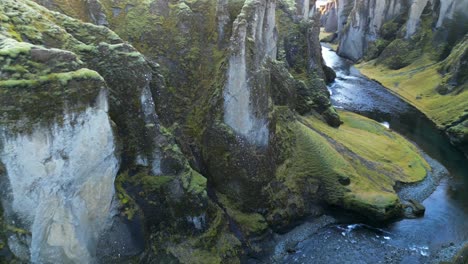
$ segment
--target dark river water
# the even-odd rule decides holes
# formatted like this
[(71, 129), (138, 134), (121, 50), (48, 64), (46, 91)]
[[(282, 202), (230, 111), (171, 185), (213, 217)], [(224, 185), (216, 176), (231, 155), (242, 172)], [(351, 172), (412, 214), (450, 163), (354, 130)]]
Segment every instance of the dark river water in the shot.
[(329, 225), (318, 229), (309, 235), (301, 237), (288, 253), (276, 255), (271, 261), (281, 263), (438, 263), (452, 255), (468, 240), (468, 161), (458, 150), (451, 146), (446, 136), (437, 129), (422, 113), (393, 94), (376, 82), (365, 77), (349, 62), (339, 56), (327, 47), (322, 47), (322, 53), (327, 65), (333, 68), (337, 74), (337, 80), (329, 86), (332, 102), (335, 107), (358, 113), (373, 119), (398, 132), (417, 145), (429, 156), (440, 163), (449, 171), (431, 191), (435, 190), (421, 203), (427, 208), (424, 217), (416, 219), (405, 219), (384, 226), (376, 227), (352, 221)]

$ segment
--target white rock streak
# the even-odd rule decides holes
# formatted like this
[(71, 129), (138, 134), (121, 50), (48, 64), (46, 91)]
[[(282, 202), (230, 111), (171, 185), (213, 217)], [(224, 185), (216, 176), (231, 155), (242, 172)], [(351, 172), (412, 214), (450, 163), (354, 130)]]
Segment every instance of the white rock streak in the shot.
[[(266, 89), (261, 82), (252, 85), (253, 80), (257, 80), (261, 78), (257, 75), (258, 71), (265, 59), (276, 57), (275, 5), (275, 1), (262, 0), (260, 1), (246, 1), (242, 12), (237, 18), (233, 26), (233, 34), (231, 38), (231, 48), (233, 52), (229, 60), (229, 66), (227, 74), (227, 82), (224, 92), (224, 122), (232, 128), (237, 133), (246, 138), (249, 142), (260, 146), (264, 146), (268, 144), (268, 123), (266, 113), (267, 104), (261, 104), (257, 103), (259, 98), (268, 96)], [(256, 48), (254, 56), (251, 56), (248, 62), (246, 56), (247, 42)], [(253, 85), (257, 85), (255, 94)]]
[(30, 135), (12, 134), (3, 127), (0, 137), (3, 147), (0, 158), (6, 168), (9, 188), (2, 197), (4, 206), (10, 216), (15, 216), (32, 233), (31, 246), (31, 263), (93, 263), (98, 236), (105, 229), (111, 214), (111, 203), (114, 193), (114, 180), (120, 163), (115, 155), (115, 142), (109, 118), (106, 94), (102, 90), (95, 105), (78, 114), (65, 114), (63, 125), (56, 124), (49, 127), (36, 127)]

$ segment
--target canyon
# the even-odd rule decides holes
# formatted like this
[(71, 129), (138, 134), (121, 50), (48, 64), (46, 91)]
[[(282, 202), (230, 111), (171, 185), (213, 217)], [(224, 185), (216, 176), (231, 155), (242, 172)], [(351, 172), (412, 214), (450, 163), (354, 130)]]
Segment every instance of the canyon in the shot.
[[(340, 222), (345, 215), (368, 226), (416, 219), (434, 208), (426, 203), (446, 179), (458, 177), (464, 173), (468, 144), (466, 19), (468, 1), (336, 0), (317, 8), (315, 0), (35, 0), (1, 0), (0, 13), (0, 227), (0, 263), (259, 263), (263, 261), (284, 263), (297, 252), (294, 246), (280, 246), (299, 228), (303, 242)], [(424, 137), (387, 125), (367, 111), (360, 111), (355, 96), (352, 107), (340, 104), (336, 85), (354, 78), (358, 69), (365, 75), (377, 80), (400, 98), (392, 113), (400, 113), (414, 104), (417, 118), (423, 118), (430, 134), (441, 138), (437, 142), (451, 156), (444, 158), (427, 148)], [(360, 64), (344, 69), (330, 63), (321, 42), (336, 44), (338, 55)], [(456, 238), (457, 246), (447, 246), (452, 252), (443, 256), (446, 261), (464, 261), (463, 238)], [(398, 255), (413, 257), (410, 249)], [(317, 263), (342, 263), (337, 259)], [(450, 165), (453, 157), (460, 164)]]

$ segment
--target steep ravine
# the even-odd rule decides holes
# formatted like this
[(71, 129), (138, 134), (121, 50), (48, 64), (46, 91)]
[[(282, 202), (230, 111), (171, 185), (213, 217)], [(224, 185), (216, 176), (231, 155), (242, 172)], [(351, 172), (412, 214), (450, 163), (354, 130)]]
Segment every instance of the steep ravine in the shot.
[[(321, 9), (322, 14), (322, 24), (328, 32), (333, 34), (324, 40), (338, 44), (337, 53), (354, 61), (361, 61), (360, 70), (370, 78), (377, 80), (416, 107), (436, 123), (438, 127), (449, 135), (452, 143), (468, 155), (467, 142), (466, 100), (468, 83), (466, 78), (468, 18), (468, 1), (433, 0), (409, 1), (331, 1)], [(346, 21), (335, 14), (345, 9)]]
[(0, 123), (1, 133), (0, 179), (6, 191), (1, 194), (2, 210), (0, 240), (1, 256), (6, 262), (130, 263), (240, 263), (246, 255), (259, 251), (253, 242), (269, 238), (268, 234), (289, 228), (305, 218), (330, 223), (323, 215), (329, 207), (377, 222), (388, 221), (417, 212), (406, 199), (398, 196), (396, 189), (423, 181), (430, 175), (431, 163), (413, 144), (397, 133), (366, 117), (334, 109), (326, 83), (333, 83), (335, 74), (323, 61), (319, 39), (320, 18), (314, 7), (315, 1), (236, 0), (232, 1), (180, 0), (117, 1), (109, 0), (82, 1), (78, 0), (3, 0), (0, 9)]
[[(325, 60), (337, 73), (337, 80), (329, 86), (333, 104), (337, 107), (365, 115), (403, 134), (417, 144), (428, 154), (438, 160), (427, 157), (432, 167), (432, 175), (426, 180), (400, 189), (400, 197), (412, 198), (422, 202), (426, 209), (424, 218), (406, 219), (380, 225), (370, 224), (352, 215), (343, 215), (342, 211), (336, 210), (332, 215), (337, 218), (326, 216), (306, 221), (286, 233), (274, 234), (269, 241), (260, 244), (269, 250), (267, 255), (258, 255), (248, 260), (248, 263), (263, 263), (267, 262), (282, 263), (436, 263), (447, 261), (451, 263), (453, 257), (468, 241), (468, 227), (465, 220), (468, 216), (465, 209), (467, 205), (468, 169), (463, 154), (449, 144), (447, 136), (443, 134), (420, 112), (375, 82), (366, 78), (354, 69), (351, 62), (338, 56), (328, 48), (324, 46), (323, 53)], [(460, 252), (456, 263), (464, 263), (463, 252)]]
[(336, 32), (338, 35), (338, 41), (341, 47), (338, 51), (339, 55), (351, 59), (355, 61), (363, 58), (376, 45), (382, 45), (381, 40), (394, 40), (395, 38), (412, 39), (418, 42), (418, 33), (422, 30), (427, 30), (424, 20), (428, 19), (433, 20), (432, 30), (439, 33), (436, 37), (446, 41), (450, 36), (451, 27), (467, 27), (462, 24), (462, 18), (468, 10), (468, 1), (464, 0), (457, 1), (447, 0), (422, 0), (410, 1), (398, 0), (386, 1), (364, 0), (343, 0), (341, 1), (331, 0), (322, 8), (323, 18), (322, 22), (328, 32)]
[[(453, 142), (453, 136), (448, 133), (439, 132), (440, 128), (429, 118), (434, 117), (429, 113), (420, 113), (421, 110), (428, 110), (416, 104), (417, 109), (410, 105), (413, 101), (397, 90), (389, 91), (379, 83), (369, 80), (352, 67), (351, 62), (338, 57), (330, 48), (323, 47), (323, 53), (328, 64), (337, 71), (338, 76), (341, 76), (331, 88), (334, 105), (359, 113), (386, 124), (418, 144), (424, 151), (444, 165), (449, 170), (449, 179), (444, 179), (427, 200), (422, 203), (426, 206), (426, 216), (419, 221), (406, 220), (390, 225), (387, 230), (395, 236), (388, 243), (400, 247), (405, 247), (410, 243), (410, 250), (419, 252), (420, 256), (404, 257), (404, 261), (438, 263), (442, 261), (454, 261), (454, 263), (464, 263), (466, 259), (467, 238), (465, 221), (466, 217), (466, 196), (468, 168), (466, 164), (465, 157), (458, 149), (451, 147), (451, 143), (459, 147), (461, 142)], [(424, 236), (420, 235), (434, 228), (433, 225), (447, 227)], [(373, 76), (370, 64), (359, 68)], [(377, 75), (379, 80), (383, 80), (384, 84), (391, 87), (382, 75)], [(434, 184), (433, 182), (420, 186), (424, 189)], [(423, 86), (422, 79), (414, 78)], [(394, 255), (400, 260), (401, 252)], [(450, 105), (457, 106), (453, 101)], [(410, 192), (416, 191), (410, 187)], [(420, 74), (416, 71), (411, 74)], [(409, 77), (409, 82), (414, 77)]]

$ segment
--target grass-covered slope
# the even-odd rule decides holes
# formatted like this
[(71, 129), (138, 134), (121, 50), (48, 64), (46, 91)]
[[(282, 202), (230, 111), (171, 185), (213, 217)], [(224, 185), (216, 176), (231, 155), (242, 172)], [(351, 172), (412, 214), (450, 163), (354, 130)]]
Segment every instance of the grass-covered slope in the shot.
[(424, 113), (449, 135), (452, 143), (468, 155), (468, 102), (468, 27), (466, 14), (457, 12), (440, 27), (435, 27), (436, 16), (432, 15), (438, 9), (428, 4), (422, 14), (415, 34), (409, 37), (405, 37), (404, 19), (394, 19), (385, 23), (379, 33), (379, 38), (370, 45), (364, 60), (371, 60), (362, 62), (359, 67), (362, 72), (369, 77), (378, 81), (416, 107)]
[[(437, 63), (425, 56), (419, 58), (409, 65), (400, 69), (392, 70), (381, 64), (377, 64), (373, 61), (363, 63), (358, 66), (362, 73), (369, 77), (375, 79), (413, 105), (425, 114), (438, 125), (438, 127), (446, 131), (449, 135), (453, 143), (466, 153), (468, 153), (467, 143), (468, 133), (468, 89), (468, 82), (462, 77), (457, 76), (465, 74), (468, 70), (466, 58), (468, 41), (465, 41), (456, 46), (451, 56), (441, 62)], [(451, 79), (460, 78), (462, 82), (455, 82)], [(455, 68), (448, 66), (456, 64)]]
[[(385, 172), (389, 178), (391, 185), (393, 181), (406, 182), (413, 182), (421, 180), (424, 178), (429, 167), (425, 160), (420, 156), (417, 148), (403, 137), (380, 124), (374, 121), (356, 114), (348, 112), (339, 112), (344, 123), (338, 130), (324, 125), (320, 122), (312, 122), (308, 118), (307, 123), (322, 133), (343, 146), (348, 150), (373, 164), (374, 169), (378, 178), (377, 173)], [(385, 185), (388, 182), (383, 178), (379, 179), (374, 177), (370, 177), (377, 183)]]
[(362, 64), (358, 66), (362, 73), (379, 81), (386, 87), (398, 94), (423, 112), (437, 124), (441, 127), (447, 127), (461, 119), (466, 114), (468, 98), (468, 90), (462, 88), (458, 93), (440, 94), (437, 90), (438, 86), (442, 85), (443, 79), (442, 75), (438, 72), (440, 65), (425, 58), (421, 58), (407, 66), (397, 70), (391, 70), (382, 65), (375, 65), (373, 61)]
[(418, 182), (425, 177), (430, 168), (415, 146), (399, 135), (376, 122), (358, 115), (346, 112), (339, 112), (344, 122), (339, 128), (330, 127), (315, 116), (300, 117), (295, 121), (290, 120), (281, 122), (276, 126), (279, 134), (289, 138), (294, 144), (284, 146), (287, 156), (284, 162), (276, 171), (276, 180), (284, 185), (283, 190), (278, 190), (275, 184), (270, 185), (272, 200), (283, 205), (272, 212), (269, 219), (278, 219), (280, 215), (284, 218), (294, 210), (304, 210), (308, 205), (307, 197), (324, 201), (367, 216), (374, 220), (387, 219), (401, 214), (401, 204), (393, 188), (397, 182), (407, 183)]

